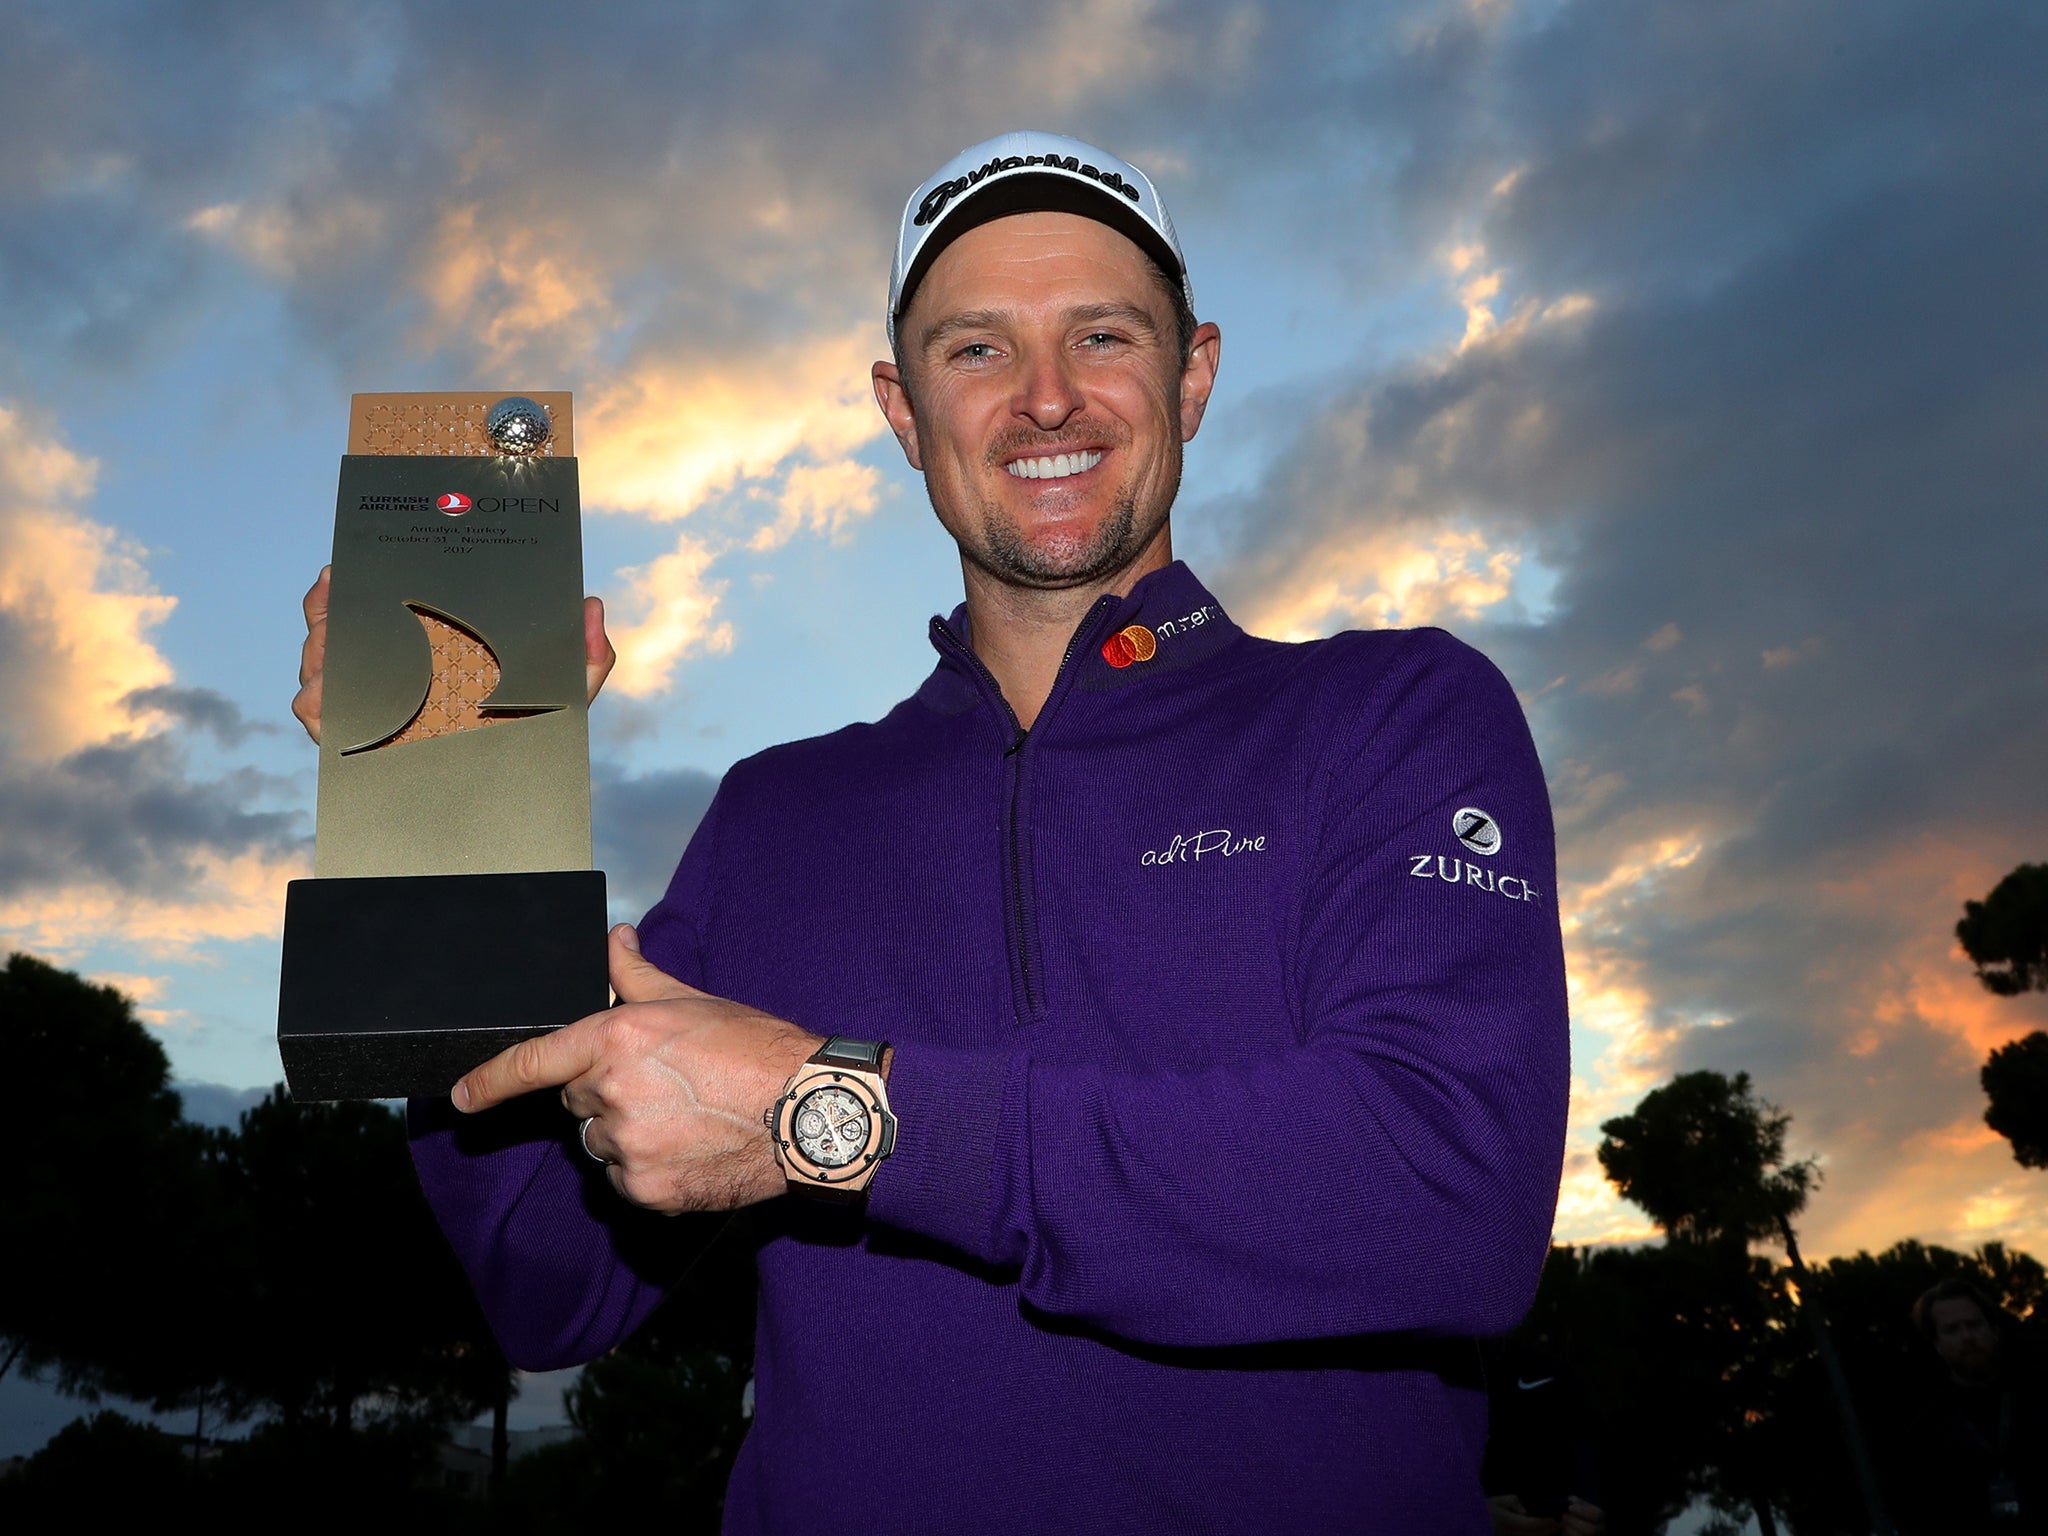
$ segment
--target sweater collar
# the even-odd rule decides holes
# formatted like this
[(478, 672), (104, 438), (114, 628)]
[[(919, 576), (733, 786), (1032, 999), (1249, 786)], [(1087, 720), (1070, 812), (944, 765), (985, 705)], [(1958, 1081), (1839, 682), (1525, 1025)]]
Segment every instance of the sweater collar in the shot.
[[(1139, 580), (1125, 597), (1099, 599), (1079, 624), (1045, 710), (1049, 713), (1068, 688), (1087, 693), (1105, 693), (1192, 668), (1218, 654), (1243, 633), (1186, 563), (1177, 560)], [(917, 696), (943, 713), (962, 713), (994, 691), (993, 680), (973, 655), (967, 609), (963, 602), (949, 617), (931, 619), (930, 637), (941, 661)]]

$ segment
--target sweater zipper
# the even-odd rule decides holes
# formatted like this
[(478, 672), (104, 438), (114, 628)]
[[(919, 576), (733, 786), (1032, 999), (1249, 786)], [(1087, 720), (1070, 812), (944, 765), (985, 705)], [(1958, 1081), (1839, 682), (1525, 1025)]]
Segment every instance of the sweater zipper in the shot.
[[(1037, 1019), (1041, 989), (1035, 978), (1036, 938), (1024, 871), (1024, 833), (1021, 807), (1025, 750), (1032, 733), (1023, 727), (992, 674), (969, 647), (961, 644), (948, 631), (944, 632), (951, 648), (966, 661), (1001, 706), (1012, 730), (1012, 739), (1003, 751), (1007, 769), (1007, 812), (1010, 866), (1008, 927), (1016, 960), (1023, 1023)], [(1097, 600), (1075, 630), (1065, 647), (1053, 687), (1038, 718), (1045, 719), (1078, 645), (1106, 610), (1121, 600), (1107, 594)]]

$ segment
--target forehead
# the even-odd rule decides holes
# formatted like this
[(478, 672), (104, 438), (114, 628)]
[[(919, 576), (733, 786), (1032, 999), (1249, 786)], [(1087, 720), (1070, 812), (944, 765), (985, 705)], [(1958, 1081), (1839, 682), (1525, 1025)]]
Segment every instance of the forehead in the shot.
[(1065, 212), (1034, 212), (1004, 216), (963, 233), (938, 256), (915, 294), (903, 328), (913, 337), (952, 314), (968, 311), (1040, 312), (1100, 303), (1132, 303), (1152, 311), (1166, 308), (1154, 265), (1135, 243), (1106, 224)]
[(1966, 1298), (1951, 1298), (1936, 1302), (1931, 1310), (1935, 1328), (1942, 1329), (1972, 1323), (1981, 1323), (1986, 1321), (1980, 1308), (1972, 1301)]

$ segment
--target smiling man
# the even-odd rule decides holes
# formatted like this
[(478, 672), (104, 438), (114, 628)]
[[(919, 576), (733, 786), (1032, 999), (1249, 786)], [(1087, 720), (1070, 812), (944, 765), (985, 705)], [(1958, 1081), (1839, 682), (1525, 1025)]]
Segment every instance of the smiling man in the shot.
[(1529, 1301), (1548, 1242), (1566, 1122), (1565, 1006), (1548, 801), (1516, 698), (1491, 665), (1440, 631), (1354, 633), (1294, 646), (1249, 637), (1171, 551), (1169, 511), (1218, 372), (1218, 329), (1196, 323), (1180, 242), (1147, 177), (1087, 144), (1031, 132), (972, 148), (912, 193), (902, 223), (887, 315), (895, 356), (872, 371), (877, 401), (961, 554), (966, 603), (930, 628), (938, 666), (888, 717), (735, 764), (656, 909), (612, 938), (617, 1007), (504, 1054), (413, 1115), (424, 1184), (516, 1363), (539, 1369), (588, 1359), (620, 1342), (659, 1302), (669, 1281), (643, 1213), (755, 1207), (761, 1289), (755, 1416), (726, 1503), (728, 1531), (1487, 1531), (1477, 1475), (1485, 1420), (1471, 1337), (1511, 1328)]

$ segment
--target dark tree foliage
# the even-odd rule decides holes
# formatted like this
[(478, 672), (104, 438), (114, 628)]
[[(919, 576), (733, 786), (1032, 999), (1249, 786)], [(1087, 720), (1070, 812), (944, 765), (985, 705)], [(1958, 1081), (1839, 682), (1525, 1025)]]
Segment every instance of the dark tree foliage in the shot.
[(1752, 1098), (1749, 1075), (1700, 1071), (1683, 1074), (1645, 1096), (1632, 1114), (1604, 1122), (1598, 1156), (1603, 1170), (1624, 1198), (1641, 1207), (1670, 1239), (1678, 1243), (1747, 1242), (1782, 1236), (1819, 1178), (1812, 1161), (1785, 1162), (1785, 1134), (1791, 1118), (1769, 1103)]
[(450, 1418), (472, 1416), (504, 1393), (510, 1373), (413, 1176), (400, 1118), (378, 1104), (294, 1105), (279, 1088), (226, 1133), (183, 1122), (164, 1054), (119, 993), (19, 954), (0, 973), (0, 1032), (35, 1087), (7, 1123), (13, 1157), (8, 1198), (0, 1209), (0, 1360), (54, 1374), (60, 1386), (83, 1397), (113, 1391), (163, 1409), (186, 1408), (208, 1429), (258, 1410), (275, 1420), (269, 1463), (289, 1461), (292, 1435), (315, 1441), (374, 1417), (414, 1461)]
[(756, 1220), (744, 1213), (736, 1217), (686, 1217), (664, 1223), (663, 1241), (686, 1267), (664, 1304), (624, 1346), (586, 1368), (568, 1403), (579, 1438), (543, 1449), (513, 1465), (510, 1486), (494, 1512), (494, 1530), (537, 1533), (618, 1522), (655, 1524), (679, 1533), (719, 1531), (725, 1486), (747, 1422), (743, 1414), (743, 1391), (753, 1368)]
[[(1735, 1519), (1764, 1504), (1797, 1536), (1867, 1530), (1851, 1465), (1834, 1430), (1830, 1390), (1809, 1331), (1798, 1326), (1786, 1270), (1728, 1244), (1670, 1244), (1651, 1248), (1554, 1249), (1521, 1338), (1546, 1356), (1568, 1362), (1579, 1378), (1611, 1531), (1655, 1532), (1697, 1498)], [(1914, 1299), (1941, 1278), (1968, 1278), (2016, 1319), (2015, 1347), (2048, 1330), (2048, 1273), (2032, 1258), (1991, 1243), (1971, 1255), (1904, 1241), (1878, 1255), (1863, 1253), (1813, 1266), (1808, 1283), (1829, 1315), (1889, 1507), (1906, 1531), (1933, 1533), (1949, 1530), (1954, 1511), (1940, 1506), (1928, 1423), (1939, 1365), (1909, 1320)]]
[(110, 1527), (150, 1518), (161, 1519), (166, 1511), (188, 1508), (198, 1474), (174, 1438), (155, 1427), (138, 1423), (114, 1411), (103, 1411), (75, 1420), (59, 1432), (12, 1477), (0, 1480), (0, 1526), (21, 1531)]
[(1613, 1531), (1656, 1531), (1701, 1497), (1730, 1512), (1743, 1512), (1770, 1492), (1774, 1396), (1791, 1326), (1791, 1305), (1770, 1263), (1732, 1244), (1672, 1243), (1655, 1248), (1554, 1249), (1522, 1336), (1534, 1349), (1570, 1365), (1584, 1386), (1585, 1435), (1595, 1448), (1600, 1471), (1599, 1497)]
[(622, 1216), (621, 1237), (647, 1271), (682, 1275), (669, 1301), (627, 1347), (593, 1368), (571, 1399), (582, 1438), (517, 1465), (511, 1488), (463, 1508), (438, 1491), (437, 1446), (445, 1426), (503, 1400), (510, 1372), (413, 1176), (400, 1117), (376, 1104), (295, 1104), (279, 1088), (225, 1133), (183, 1122), (163, 1053), (120, 994), (22, 955), (0, 972), (0, 1031), (36, 1086), (7, 1128), (16, 1165), (0, 1211), (0, 1361), (51, 1373), (73, 1393), (118, 1392), (159, 1408), (194, 1411), (196, 1429), (257, 1415), (255, 1430), (203, 1463), (180, 1460), (167, 1436), (112, 1413), (81, 1421), (58, 1437), (21, 1477), (0, 1482), (0, 1527), (38, 1528), (49, 1512), (199, 1512), (215, 1520), (290, 1518), (317, 1529), (425, 1521), (437, 1530), (581, 1530), (599, 1509), (632, 1519), (656, 1514), (668, 1528), (716, 1530), (728, 1470), (745, 1427), (741, 1398), (753, 1361), (753, 1240), (746, 1220)]
[(1984, 1117), (1987, 1124), (2010, 1142), (2017, 1162), (2029, 1168), (2048, 1168), (2048, 1032), (2037, 1031), (1991, 1052), (1980, 1072), (1980, 1081), (1989, 1101)]
[(1983, 985), (1995, 994), (2013, 996), (2029, 990), (2048, 990), (2048, 864), (2024, 864), (2004, 876), (1983, 901), (1965, 901), (1965, 915), (1957, 924), (1956, 935)]
[(33, 1372), (49, 1368), (68, 1389), (88, 1395), (106, 1387), (161, 1386), (151, 1369), (133, 1370), (151, 1328), (132, 1313), (137, 1272), (181, 1258), (187, 1242), (174, 1216), (204, 1185), (207, 1134), (183, 1122), (164, 1053), (119, 992), (17, 953), (0, 973), (0, 1036), (23, 1087), (5, 1120), (9, 1188), (0, 1215), (0, 1359)]
[(286, 1528), (296, 1533), (429, 1532), (442, 1536), (491, 1527), (472, 1522), (472, 1511), (439, 1487), (436, 1472), (438, 1432), (434, 1426), (411, 1421), (384, 1419), (350, 1428), (320, 1421), (288, 1425), (275, 1420), (259, 1423), (247, 1437), (224, 1446), (217, 1462), (205, 1469), (194, 1512), (229, 1529)]
[(246, 1113), (222, 1152), (222, 1183), (241, 1227), (224, 1282), (236, 1298), (236, 1323), (221, 1363), (229, 1382), (251, 1401), (268, 1405), (287, 1426), (311, 1420), (346, 1429), (367, 1398), (382, 1416), (409, 1416), (436, 1423), (479, 1412), (493, 1401), (508, 1373), (469, 1286), (414, 1179), (401, 1118), (377, 1103), (292, 1103), (281, 1087)]
[(431, 1531), (448, 1536), (468, 1530), (491, 1530), (481, 1513), (436, 1488), (434, 1437), (408, 1425), (382, 1423), (351, 1430), (308, 1424), (291, 1429), (272, 1421), (196, 1462), (187, 1446), (160, 1430), (107, 1410), (67, 1425), (14, 1476), (0, 1480), (0, 1529), (26, 1532), (136, 1528), (266, 1529), (284, 1527), (296, 1532)]
[[(2013, 1360), (2032, 1359), (2038, 1371), (2048, 1314), (2048, 1273), (2035, 1258), (1993, 1243), (1966, 1254), (1908, 1240), (1875, 1255), (1861, 1253), (1814, 1267), (1812, 1282), (1833, 1323), (1833, 1331), (1856, 1392), (1890, 1510), (1905, 1531), (1935, 1533), (1954, 1529), (1957, 1517), (1938, 1456), (1942, 1366), (1910, 1320), (1912, 1304), (1926, 1289), (1946, 1278), (1968, 1280), (2005, 1311)], [(1839, 1462), (1829, 1461), (1800, 1478), (1788, 1475), (1786, 1505), (1798, 1531), (1824, 1531), (1829, 1513), (1854, 1508), (1854, 1496)], [(1817, 1413), (1824, 1389), (1817, 1364), (1806, 1355), (1798, 1361), (1787, 1385), (1791, 1414), (1811, 1403)], [(1798, 1473), (1794, 1451), (1787, 1451), (1788, 1473)], [(1832, 1481), (1814, 1474), (1831, 1469), (1838, 1475)]]

